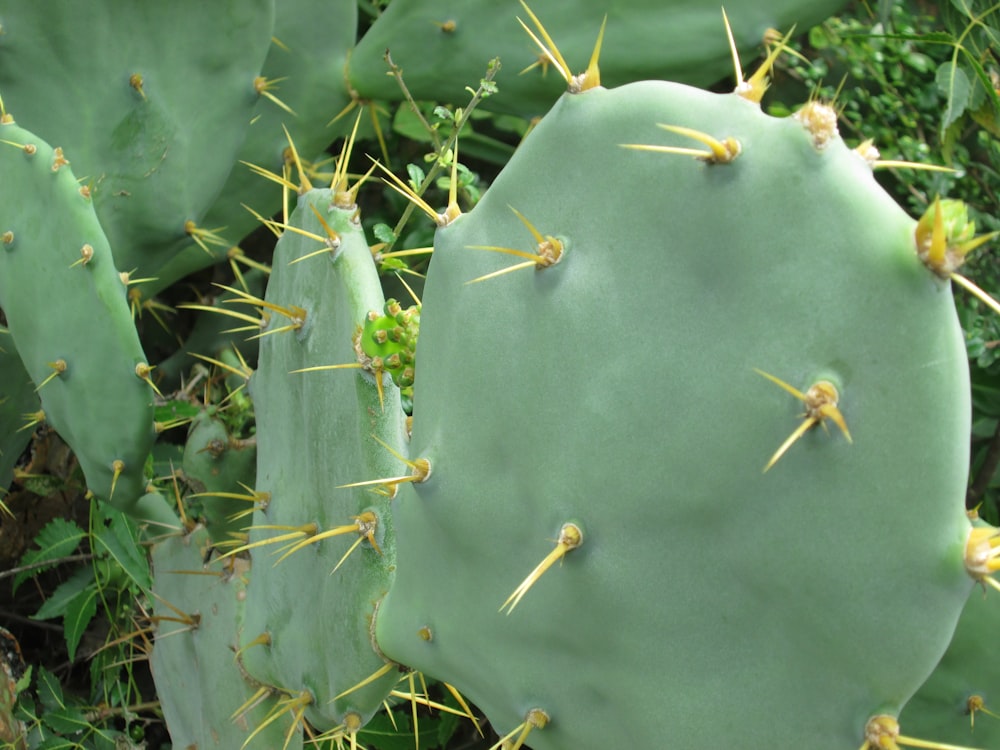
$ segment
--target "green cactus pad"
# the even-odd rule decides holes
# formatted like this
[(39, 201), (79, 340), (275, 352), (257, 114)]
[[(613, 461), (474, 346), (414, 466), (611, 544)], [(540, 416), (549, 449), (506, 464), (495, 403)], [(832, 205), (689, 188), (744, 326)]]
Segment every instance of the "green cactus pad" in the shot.
[(247, 495), (249, 487), (254, 486), (256, 450), (254, 442), (239, 440), (230, 435), (224, 421), (207, 412), (203, 412), (195, 420), (189, 432), (184, 451), (182, 467), (188, 483), (195, 485), (196, 492), (205, 494), (200, 503), (202, 516), (210, 535), (215, 542), (231, 540), (233, 534), (246, 526), (246, 521), (239, 520), (239, 516), (252, 508), (247, 500), (226, 496), (237, 494)]
[[(916, 258), (913, 221), (877, 186), (870, 164), (838, 140), (833, 112), (814, 105), (797, 118), (774, 119), (737, 95), (712, 94), (675, 84), (648, 82), (564, 96), (526, 139), (475, 209), (438, 231), (424, 297), (411, 455), (432, 461), (435, 473), (395, 508), (398, 570), (392, 590), (378, 611), (376, 638), (385, 655), (454, 685), (485, 711), (501, 735), (529, 722), (528, 745), (538, 750), (638, 747), (844, 750), (861, 746), (869, 716), (898, 712), (943, 654), (972, 583), (962, 563), (970, 526), (964, 514), (970, 405), (966, 357), (949, 287)], [(534, 240), (512, 208), (567, 251), (561, 260), (469, 283), (520, 262), (485, 246), (535, 253)], [(703, 157), (623, 148), (625, 144), (695, 148)], [(768, 471), (763, 467), (796, 429), (805, 432)], [(660, 124), (703, 131), (715, 151)], [(803, 122), (826, 122), (827, 131), (807, 132)], [(788, 383), (802, 400), (755, 369)]]
[(205, 4), (196, 0), (178, 0), (166, 3), (125, 3), (109, 0), (83, 4), (58, 0), (41, 5), (5, 0), (0, 3), (4, 34), (0, 35), (0, 93), (9, 114), (50, 142), (61, 144), (71, 156), (77, 176), (91, 186), (97, 211), (122, 270), (151, 278), (168, 258), (191, 241), (184, 231), (186, 221), (200, 223), (230, 172), (259, 98), (254, 88), (270, 44), (274, 19), (274, 0), (221, 0)]
[[(258, 442), (257, 491), (270, 497), (265, 509), (254, 514), (251, 544), (313, 524), (312, 533), (253, 548), (254, 572), (242, 642), (246, 644), (267, 632), (271, 645), (247, 647), (244, 658), (250, 671), (264, 680), (313, 697), (306, 716), (317, 727), (363, 724), (381, 705), (398, 676), (389, 673), (366, 688), (338, 697), (386, 665), (373, 648), (370, 630), (375, 605), (388, 589), (394, 564), (394, 544), (387, 498), (376, 485), (347, 488), (342, 485), (407, 474), (408, 468), (378, 441), (403, 453), (404, 419), (397, 388), (380, 372), (381, 388), (372, 374), (358, 368), (295, 372), (306, 368), (358, 364), (356, 340), (369, 311), (383, 309), (384, 301), (370, 250), (356, 218), (356, 207), (336, 207), (334, 191), (317, 189), (302, 194), (288, 224), (313, 236), (286, 229), (277, 245), (266, 297), (271, 318), (260, 340), (259, 366), (249, 382), (256, 409)], [(370, 537), (353, 530), (310, 543), (278, 562), (287, 547), (330, 530), (351, 525), (366, 513), (374, 514), (375, 528)], [(296, 311), (297, 323), (275, 310)], [(360, 540), (358, 547), (336, 568), (350, 546)], [(291, 612), (303, 612), (305, 616), (288, 619)], [(329, 239), (327, 227), (338, 236)]]
[(250, 206), (261, 215), (270, 216), (281, 208), (281, 187), (262, 179), (245, 164), (253, 164), (279, 174), (287, 162), (288, 135), (305, 158), (319, 154), (340, 135), (350, 130), (353, 117), (331, 122), (350, 102), (344, 72), (347, 56), (355, 41), (358, 8), (356, 0), (334, 0), (318, 4), (311, 0), (282, 0), (275, 21), (272, 42), (260, 74), (273, 84), (268, 93), (279, 100), (287, 109), (268, 97), (259, 97), (236, 164), (204, 221), (206, 227), (226, 227), (222, 233), (230, 243), (210, 248), (214, 259), (197, 246), (189, 246), (157, 273), (161, 281), (148, 287), (150, 293), (174, 279), (225, 258), (228, 250), (256, 227), (257, 221), (244, 206)]
[[(234, 657), (238, 624), (242, 616), (248, 574), (246, 561), (232, 561), (225, 571), (203, 563), (212, 543), (204, 527), (186, 536), (170, 536), (152, 547), (152, 563), (155, 577), (153, 614), (159, 621), (151, 657), (151, 666), (166, 724), (175, 748), (234, 750), (243, 747), (253, 732), (266, 721), (282, 696), (276, 692), (245, 713), (239, 710), (262, 686), (247, 676)], [(288, 738), (290, 719), (282, 716), (263, 728), (248, 744), (248, 748), (295, 750), (302, 747), (302, 730), (295, 729)], [(192, 622), (177, 622), (188, 616)]]
[(142, 378), (149, 378), (147, 363), (130, 315), (125, 289), (87, 191), (79, 184), (67, 161), (75, 158), (14, 124), (0, 124), (0, 171), (4, 175), (0, 195), (0, 300), (19, 353), (38, 390), (46, 420), (58, 431), (78, 456), (91, 491), (127, 511), (144, 491), (143, 466), (153, 441), (153, 390)]
[[(481, 79), (490, 59), (499, 57), (503, 67), (496, 79), (501, 94), (486, 100), (483, 107), (530, 116), (543, 114), (566, 88), (566, 83), (551, 65), (539, 65), (539, 50), (517, 21), (519, 17), (530, 27), (530, 18), (517, 0), (394, 0), (352, 52), (349, 68), (351, 86), (362, 99), (401, 99), (401, 89), (387, 73), (386, 49), (403, 72), (406, 85), (415, 98), (451, 102), (463, 100), (466, 87)], [(591, 2), (587, 0), (533, 0), (527, 4), (545, 26), (569, 65), (578, 67), (569, 71), (570, 76), (583, 72), (592, 53), (604, 14), (608, 17), (601, 57), (602, 79), (614, 85), (655, 76), (707, 87), (732, 73), (732, 63), (719, 3), (700, 0), (623, 2)], [(787, 0), (765, 3), (743, 0), (724, 4), (739, 49), (758, 49), (768, 29), (785, 30), (796, 23), (801, 30), (821, 21), (845, 4), (840, 0)]]

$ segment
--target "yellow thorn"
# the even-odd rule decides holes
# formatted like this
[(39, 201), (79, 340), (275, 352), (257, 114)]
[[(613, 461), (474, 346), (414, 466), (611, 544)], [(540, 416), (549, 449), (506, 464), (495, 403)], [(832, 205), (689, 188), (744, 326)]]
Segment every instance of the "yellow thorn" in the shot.
[(377, 518), (373, 512), (367, 511), (357, 516), (352, 516), (355, 522), (352, 524), (335, 527), (311, 536), (290, 546), (287, 550), (275, 563), (276, 565), (295, 552), (300, 550), (313, 543), (326, 539), (354, 532), (358, 534), (361, 540), (367, 539), (372, 546), (381, 557), (382, 553), (374, 537), (377, 526)]
[(213, 229), (209, 229), (199, 228), (193, 220), (187, 220), (184, 225), (184, 230), (198, 246), (210, 255), (214, 255), (208, 245), (219, 247), (229, 247), (231, 243), (225, 240), (219, 233), (227, 227), (220, 227)]
[(508, 607), (507, 615), (511, 614), (524, 595), (551, 566), (562, 559), (568, 552), (580, 546), (583, 541), (583, 533), (579, 526), (573, 523), (565, 523), (561, 528), (555, 548), (551, 551), (519, 585), (503, 604), (500, 608), (501, 612)]
[(257, 76), (254, 80), (254, 89), (257, 94), (265, 97), (269, 100), (294, 117), (298, 117), (297, 113), (275, 95), (271, 92), (280, 88), (276, 85), (286, 78), (269, 79), (264, 76)]
[(360, 682), (335, 696), (330, 702), (338, 700), (374, 682), (389, 673), (397, 666), (392, 663), (386, 663), (372, 674), (367, 677)]
[(299, 186), (282, 176), (280, 176), (264, 168), (246, 161), (239, 162), (248, 167), (256, 174), (283, 187), (298, 192)]
[(382, 179), (386, 184), (409, 201), (416, 207), (425, 213), (437, 226), (442, 227), (446, 226), (450, 220), (445, 213), (441, 214), (437, 212), (421, 197), (417, 195), (413, 188), (399, 178), (380, 163), (375, 161), (376, 166), (387, 174), (390, 179)]
[(744, 83), (743, 71), (741, 65), (737, 48), (730, 23), (724, 7), (723, 6), (722, 11), (725, 29), (733, 62), (734, 70), (734, 75), (737, 82), (737, 88)]
[(950, 276), (951, 280), (956, 283), (989, 307), (1000, 316), (1000, 303), (996, 300), (984, 290), (967, 278), (957, 273), (952, 273)]
[(81, 248), (80, 253), (81, 257), (69, 266), (72, 268), (81, 265), (87, 265), (93, 258), (95, 252), (93, 246), (86, 242)]
[(60, 358), (52, 362), (47, 363), (49, 367), (53, 369), (53, 372), (44, 379), (35, 389), (36, 393), (40, 391), (43, 387), (55, 378), (66, 372), (67, 364), (65, 360)]
[(690, 138), (703, 144), (709, 148), (709, 155), (704, 159), (710, 163), (717, 163), (726, 164), (732, 162), (741, 152), (742, 148), (740, 142), (731, 137), (721, 141), (703, 132), (688, 128), (662, 124), (658, 124), (659, 127), (670, 132)]
[(45, 413), (41, 410), (24, 414), (23, 416), (27, 421), (25, 425), (18, 429), (18, 432), (30, 429), (41, 423), (45, 420)]
[(524, 0), (519, 0), (522, 6), (544, 40), (544, 43), (536, 36), (520, 18), (516, 19), (539, 48), (542, 54), (547, 57), (569, 86), (573, 84), (573, 78), (569, 71), (569, 68), (554, 42), (535, 14), (531, 10)]
[(148, 384), (158, 396), (163, 397), (163, 395), (155, 384), (151, 378), (151, 373), (155, 366), (151, 366), (146, 363), (139, 362), (135, 367), (135, 375)]
[(112, 462), (111, 466), (113, 470), (113, 475), (108, 499), (111, 500), (114, 494), (118, 480), (125, 469), (125, 463), (120, 459), (116, 459)]
[(299, 175), (300, 185), (296, 189), (300, 192), (312, 191), (313, 187), (307, 176), (296, 148), (286, 127), (282, 124), (282, 128), (286, 136), (293, 162)]
[(841, 431), (849, 443), (853, 442), (845, 421), (838, 407), (839, 395), (833, 384), (827, 381), (819, 381), (813, 384), (805, 394), (782, 380), (754, 367), (755, 372), (764, 377), (798, 399), (804, 402), (806, 406), (805, 419), (781, 445), (765, 466), (764, 473), (771, 469), (794, 443), (810, 429), (818, 424), (823, 424), (826, 419), (830, 419)]
[(966, 569), (970, 576), (980, 583), (988, 584), (996, 581), (990, 577), (995, 573), (1000, 571), (1000, 529), (985, 526), (981, 527), (977, 526), (971, 529), (965, 547), (964, 560)]
[(867, 723), (865, 729), (865, 740), (861, 750), (900, 750), (900, 746), (919, 748), (930, 750), (975, 750), (967, 746), (959, 746), (943, 743), (923, 740), (902, 735), (899, 724), (896, 718), (886, 714), (871, 717)]
[[(543, 710), (539, 708), (532, 708), (525, 714), (525, 721), (499, 740), (490, 750), (499, 750), (503, 747), (507, 750), (520, 750), (532, 729), (543, 729), (550, 720), (549, 715)], [(518, 736), (513, 745), (507, 744), (516, 735)]]
[(759, 104), (769, 85), (768, 75), (779, 55), (790, 48), (786, 45), (794, 32), (794, 25), (786, 35), (779, 40), (774, 49), (769, 51), (768, 55), (764, 61), (751, 77), (747, 81), (738, 83), (735, 91), (739, 95), (748, 100)]

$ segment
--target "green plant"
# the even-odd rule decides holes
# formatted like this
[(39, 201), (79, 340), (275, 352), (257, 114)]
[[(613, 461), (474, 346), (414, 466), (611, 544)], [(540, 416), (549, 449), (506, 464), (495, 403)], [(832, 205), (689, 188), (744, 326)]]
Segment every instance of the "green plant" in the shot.
[[(66, 639), (78, 641), (97, 591), (114, 590), (143, 603), (142, 631), (156, 630), (150, 657), (164, 717), (177, 746), (379, 747), (448, 742), (462, 717), (484, 712), (499, 735), (479, 747), (693, 746), (887, 748), (908, 744), (895, 719), (944, 653), (974, 581), (989, 583), (998, 566), (995, 532), (974, 532), (964, 513), (970, 425), (968, 355), (950, 292), (962, 260), (984, 241), (960, 202), (929, 197), (911, 219), (871, 174), (887, 165), (869, 144), (844, 145), (834, 109), (815, 98), (787, 119), (767, 116), (758, 105), (789, 38), (767, 34), (768, 59), (732, 93), (712, 94), (673, 82), (629, 82), (664, 60), (619, 66), (625, 48), (598, 65), (600, 14), (574, 27), (564, 61), (538, 19), (559, 18), (553, 5), (503, 10), (517, 38), (502, 65), (488, 56), (456, 77), (472, 97), (461, 107), (418, 65), (458, 40), (484, 49), (468, 17), (442, 18), (425, 46), (406, 13), (446, 11), (396, 0), (354, 47), (354, 3), (331, 6), (338, 40), (326, 45), (311, 3), (216, 6), (167, 74), (155, 67), (174, 30), (196, 12), (185, 3), (132, 19), (154, 53), (136, 68), (131, 44), (110, 59), (120, 85), (87, 138), (51, 130), (23, 92), (78, 16), (70, 5), (50, 35), (8, 13), (0, 55), (17, 56), (25, 27), (46, 41), (0, 75), (5, 202), (0, 225), (12, 238), (0, 252), (0, 297), (12, 341), (35, 383), (46, 415), (78, 452), (86, 484), (140, 521), (113, 520), (132, 559), (149, 547), (153, 579), (121, 561), (69, 578), (40, 612), (72, 619)], [(206, 103), (218, 149), (198, 144), (204, 183), (187, 185), (185, 129), (171, 133), (163, 170), (133, 174), (136, 214), (117, 213), (107, 135), (119, 124), (191, 110), (154, 83), (190, 79), (218, 53), (220, 101)], [(517, 45), (559, 69), (569, 89), (536, 124), (480, 111), (538, 113), (555, 94), (540, 65), (515, 82)], [(734, 57), (713, 6), (711, 35), (686, 13), (678, 35), (717, 61)], [(37, 729), (57, 721), (64, 694), (41, 684), (22, 693), (22, 714)], [(181, 181), (182, 211), (162, 210), (148, 245), (118, 245), (139, 234), (157, 193)], [(607, 40), (651, 26), (648, 9), (609, 12)], [(405, 179), (356, 155), (363, 141), (405, 163)], [(788, 24), (784, 15), (748, 20), (728, 9), (741, 34)], [(100, 357), (79, 357), (107, 380), (52, 350), (93, 344)], [(404, 102), (389, 118), (377, 102), (384, 79)], [(984, 338), (987, 315), (968, 303), (961, 319)], [(241, 47), (225, 29), (211, 51), (202, 40), (239, 21), (248, 41)], [(99, 524), (82, 536), (102, 556), (110, 538)], [(254, 221), (277, 240), (234, 243)], [(69, 739), (93, 748), (127, 724)], [(123, 140), (137, 150), (157, 131), (140, 124)], [(53, 289), (52, 315), (33, 319), (38, 294)], [(329, 139), (350, 132), (335, 160), (318, 153)], [(49, 537), (39, 537), (47, 562), (69, 553)], [(146, 265), (123, 281), (113, 270), (124, 259)], [(129, 715), (136, 691), (107, 702)], [(533, 30), (535, 50), (513, 20), (519, 14)], [(84, 273), (96, 280), (83, 294), (72, 282)], [(97, 314), (113, 322), (95, 334), (88, 322)], [(51, 745), (75, 732), (55, 726)], [(976, 406), (990, 395), (976, 380)], [(369, 116), (335, 118), (353, 107)], [(87, 712), (76, 726), (99, 726)]]

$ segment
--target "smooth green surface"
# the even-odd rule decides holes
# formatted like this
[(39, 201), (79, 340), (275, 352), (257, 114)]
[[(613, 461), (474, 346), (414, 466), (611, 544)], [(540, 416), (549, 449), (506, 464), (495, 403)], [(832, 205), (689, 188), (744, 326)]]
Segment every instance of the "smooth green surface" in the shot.
[[(83, 3), (55, 0), (40, 3), (0, 0), (3, 33), (0, 37), (0, 91), (7, 111), (26, 127), (72, 154), (76, 175), (93, 188), (95, 206), (122, 271), (137, 271), (137, 278), (155, 276), (162, 263), (189, 242), (184, 229), (185, 221), (201, 222), (231, 170), (258, 100), (254, 85), (268, 51), (274, 23), (274, 0), (179, 0), (135, 3), (111, 0)], [(142, 77), (142, 93), (129, 84), (134, 74)]]
[[(395, 585), (378, 613), (377, 637), (386, 655), (461, 689), (504, 734), (534, 706), (549, 712), (552, 722), (527, 740), (535, 750), (636, 747), (844, 750), (861, 746), (868, 716), (897, 710), (925, 679), (945, 649), (972, 582), (962, 566), (969, 418), (967, 363), (949, 288), (920, 265), (913, 250), (913, 222), (877, 185), (867, 164), (836, 140), (819, 153), (798, 121), (772, 119), (735, 95), (715, 95), (672, 84), (649, 82), (564, 97), (528, 137), (475, 209), (438, 233), (424, 297), (411, 455), (431, 459), (435, 474), (409, 500), (395, 503), (398, 567)], [(802, 404), (753, 370), (762, 369), (804, 390), (821, 377), (837, 382), (853, 445), (834, 427), (812, 430), (767, 474), (763, 465), (801, 421)], [(741, 141), (744, 153), (731, 165), (710, 165), (690, 157), (625, 150), (623, 143), (697, 146), (656, 123), (685, 126)], [(469, 247), (494, 244), (531, 252), (535, 242), (509, 207), (568, 246), (562, 263), (542, 271), (527, 269), (472, 285), (469, 281), (520, 260)], [(510, 615), (498, 612), (504, 600), (553, 547), (561, 525), (571, 520), (584, 528), (584, 545), (546, 573)]]
[[(0, 175), (0, 235), (11, 232), (12, 242), (0, 244), (0, 302), (19, 353), (36, 387), (55, 372), (50, 364), (63, 359), (67, 370), (38, 388), (47, 422), (67, 441), (81, 463), (90, 491), (126, 511), (145, 490), (143, 467), (153, 441), (153, 389), (136, 375), (136, 365), (146, 361), (132, 320), (125, 289), (91, 201), (82, 194), (74, 172), (65, 164), (54, 171), (55, 151), (40, 138), (13, 123), (0, 126)], [(93, 258), (85, 264), (79, 263), (83, 246), (92, 248)], [(123, 461), (124, 471), (115, 480), (114, 461)], [(36, 152), (29, 156), (22, 147), (8, 144), (32, 145)], [(65, 159), (74, 160), (73, 152), (65, 152)]]
[[(353, 51), (349, 63), (350, 83), (362, 99), (402, 99), (401, 90), (388, 71), (384, 56), (387, 49), (403, 73), (406, 85), (416, 99), (460, 103), (467, 99), (466, 86), (476, 88), (491, 59), (499, 56), (502, 68), (496, 79), (500, 94), (485, 100), (483, 107), (532, 117), (543, 114), (566, 88), (565, 82), (553, 67), (520, 73), (539, 59), (539, 49), (517, 21), (519, 17), (538, 34), (518, 0), (394, 0)], [(604, 0), (533, 0), (527, 4), (544, 25), (575, 76), (586, 69), (605, 13), (607, 24), (600, 61), (602, 81), (610, 86), (647, 78), (664, 78), (707, 87), (732, 74), (733, 66), (719, 2), (700, 0)], [(772, 27), (783, 33), (796, 24), (801, 30), (821, 21), (845, 4), (840, 0), (781, 0), (764, 3), (751, 0), (724, 3), (735, 39), (744, 57), (748, 60), (759, 52), (765, 32)], [(454, 32), (445, 32), (440, 25), (454, 21)]]
[(332, 700), (385, 665), (373, 649), (370, 632), (374, 606), (389, 587), (395, 560), (392, 526), (387, 499), (372, 487), (340, 488), (344, 484), (403, 475), (410, 471), (375, 438), (403, 451), (403, 416), (397, 390), (388, 376), (382, 375), (382, 404), (372, 375), (355, 369), (292, 373), (301, 368), (357, 362), (352, 339), (370, 310), (381, 310), (384, 303), (372, 257), (360, 226), (351, 220), (354, 209), (331, 208), (332, 191), (318, 189), (303, 194), (288, 223), (322, 237), (326, 235), (312, 208), (341, 236), (337, 254), (321, 253), (290, 266), (291, 262), (323, 248), (321, 242), (287, 230), (278, 243), (266, 297), (271, 304), (305, 309), (305, 323), (299, 330), (268, 333), (290, 322), (274, 312), (260, 344), (259, 367), (249, 382), (256, 409), (258, 461), (256, 491), (271, 494), (266, 511), (254, 513), (251, 543), (286, 532), (261, 526), (297, 527), (315, 522), (321, 531), (354, 523), (352, 518), (370, 509), (379, 518), (375, 538), (381, 552), (364, 540), (336, 572), (331, 572), (359, 535), (353, 531), (313, 543), (277, 563), (287, 544), (266, 545), (252, 550), (254, 569), (242, 642), (249, 642), (263, 632), (271, 633), (271, 646), (248, 648), (245, 662), (255, 675), (297, 693), (306, 689), (315, 697), (306, 717), (321, 729), (339, 725), (347, 712), (358, 712), (365, 721), (378, 709), (398, 676), (392, 673), (363, 690)]

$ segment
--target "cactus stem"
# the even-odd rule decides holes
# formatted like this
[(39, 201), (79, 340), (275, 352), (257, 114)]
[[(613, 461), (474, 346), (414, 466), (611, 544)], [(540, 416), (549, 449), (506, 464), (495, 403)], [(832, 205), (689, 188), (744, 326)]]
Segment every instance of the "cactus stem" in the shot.
[(841, 431), (849, 443), (853, 442), (845, 421), (838, 407), (839, 395), (834, 385), (827, 381), (819, 381), (812, 385), (805, 394), (782, 380), (761, 370), (754, 368), (755, 372), (771, 381), (806, 404), (805, 419), (777, 450), (766, 465), (763, 471), (766, 472), (775, 465), (791, 446), (809, 430), (818, 424), (825, 425), (825, 420), (830, 419)]
[[(524, 722), (499, 740), (490, 750), (499, 750), (503, 748), (507, 750), (520, 750), (532, 729), (543, 729), (550, 720), (548, 713), (539, 708), (532, 708), (526, 713)], [(517, 735), (514, 745), (508, 745), (509, 741)]]
[(739, 141), (732, 137), (728, 137), (721, 141), (703, 132), (688, 128), (657, 123), (658, 127), (673, 133), (687, 137), (697, 141), (708, 147), (708, 151), (693, 148), (639, 144), (620, 144), (625, 148), (663, 153), (693, 156), (710, 164), (728, 164), (735, 160), (743, 150)]
[(897, 719), (889, 715), (881, 714), (872, 717), (867, 723), (865, 729), (865, 741), (859, 750), (901, 750), (901, 746), (931, 750), (973, 750), (972, 748), (918, 739), (901, 735)]
[(67, 364), (65, 360), (61, 358), (47, 364), (54, 371), (44, 379), (35, 389), (36, 394), (43, 387), (55, 378), (66, 372)]
[(259, 95), (264, 97), (294, 117), (298, 117), (297, 113), (290, 107), (273, 93), (280, 88), (277, 84), (287, 79), (285, 78), (268, 79), (266, 76), (257, 76), (254, 80), (253, 85), (255, 92)]
[(500, 608), (501, 613), (506, 607), (509, 616), (526, 593), (551, 566), (561, 561), (568, 552), (575, 549), (583, 543), (583, 533), (579, 526), (573, 523), (565, 523), (561, 528), (555, 548), (549, 553), (519, 585), (503, 604)]
[(397, 665), (388, 661), (373, 673), (355, 685), (343, 691), (339, 694), (333, 697), (330, 702), (338, 700), (357, 691), (374, 682), (392, 671)]

